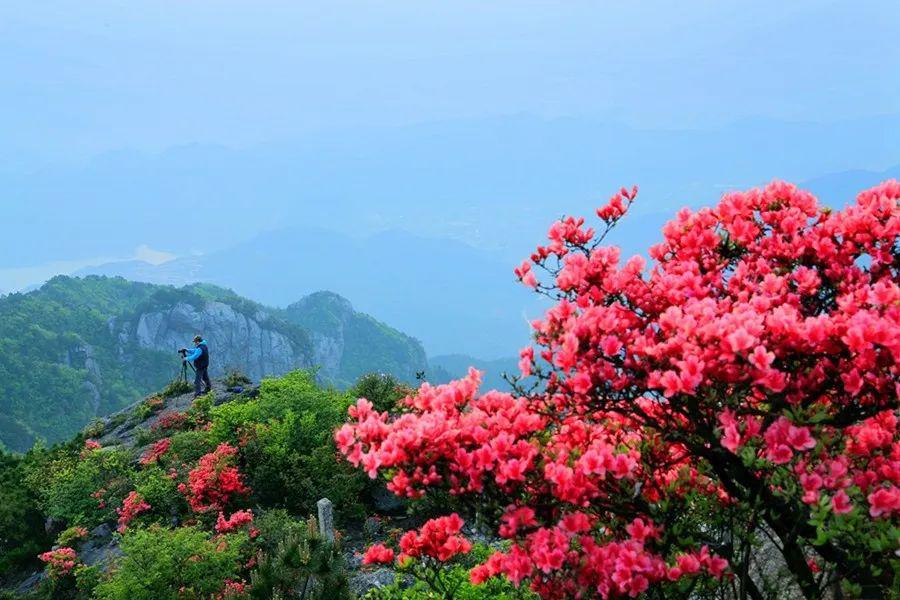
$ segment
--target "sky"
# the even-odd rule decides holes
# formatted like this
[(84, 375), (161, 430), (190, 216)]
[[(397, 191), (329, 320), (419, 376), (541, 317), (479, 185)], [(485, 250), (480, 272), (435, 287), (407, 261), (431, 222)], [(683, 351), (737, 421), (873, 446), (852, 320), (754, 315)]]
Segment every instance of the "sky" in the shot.
[(621, 237), (642, 242), (677, 207), (712, 201), (722, 191), (782, 177), (803, 181), (859, 170), (879, 173), (900, 165), (900, 5), (892, 1), (587, 1), (271, 0), (3, 0), (0, 13), (0, 292), (21, 289), (92, 264), (135, 259), (154, 263), (226, 249), (281, 227), (317, 226), (361, 238), (392, 229), (465, 242), (510, 266), (540, 241), (538, 234), (565, 211), (589, 212), (621, 184), (639, 183), (649, 199)]
[(97, 154), (122, 148), (160, 151), (179, 144), (210, 143), (237, 146), (296, 138), (312, 132), (393, 127), (435, 121), (524, 114), (544, 117), (589, 116), (621, 120), (640, 127), (709, 127), (749, 117), (828, 121), (897, 112), (900, 96), (898, 81), (900, 9), (895, 2), (764, 1), (626, 2), (453, 1), (194, 0), (187, 2), (136, 0), (50, 1), (8, 0), (0, 4), (0, 125), (2, 154), (13, 164), (31, 161), (86, 161)]

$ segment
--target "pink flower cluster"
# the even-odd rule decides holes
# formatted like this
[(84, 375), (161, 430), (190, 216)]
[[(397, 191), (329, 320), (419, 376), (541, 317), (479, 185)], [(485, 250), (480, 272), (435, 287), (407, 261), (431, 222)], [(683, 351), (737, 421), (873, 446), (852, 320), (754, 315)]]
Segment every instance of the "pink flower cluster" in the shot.
[(101, 448), (101, 444), (95, 440), (91, 439), (86, 439), (83, 446), (82, 450), (80, 454), (80, 458), (84, 459), (91, 453)]
[[(444, 563), (462, 554), (467, 554), (472, 548), (472, 543), (460, 533), (465, 522), (455, 513), (447, 516), (429, 520), (418, 530), (407, 531), (400, 539), (399, 544), (401, 552), (397, 559), (402, 566), (414, 560), (429, 559)], [(388, 564), (394, 561), (395, 551), (382, 544), (376, 544), (368, 548), (363, 558), (363, 564)]]
[(169, 450), (171, 442), (169, 438), (163, 438), (151, 444), (153, 445), (140, 457), (140, 464), (145, 466), (156, 462)]
[(163, 413), (155, 423), (151, 427), (151, 431), (171, 431), (183, 429), (187, 424), (187, 414), (184, 412), (177, 412), (173, 411), (171, 412)]
[(78, 560), (77, 553), (71, 547), (63, 547), (43, 553), (37, 557), (48, 566), (50, 579), (59, 579), (68, 575), (78, 564)]
[(229, 600), (237, 598), (245, 598), (248, 594), (250, 586), (244, 581), (235, 581), (227, 578), (224, 583), (224, 587), (222, 591), (214, 597), (214, 600)]
[(224, 516), (224, 513), (219, 512), (215, 528), (216, 532), (221, 533), (228, 533), (236, 530), (246, 525), (252, 524), (253, 520), (253, 513), (249, 510), (241, 510), (234, 512), (227, 520)]
[[(514, 271), (520, 281), (557, 301), (533, 326), (537, 347), (521, 351), (520, 374), (539, 378), (542, 384), (530, 391), (478, 393), (479, 373), (440, 387), (424, 384), (396, 417), (378, 412), (364, 399), (350, 409), (350, 421), (334, 434), (340, 452), (371, 476), (388, 472), (390, 490), (413, 499), (435, 486), (456, 494), (507, 499), (499, 530), (514, 545), (476, 570), (478, 580), (501, 572), (514, 581), (527, 580), (545, 598), (636, 595), (656, 583), (697, 576), (722, 577), (726, 562), (703, 548), (662, 535), (651, 517), (662, 502), (689, 510), (691, 496), (735, 506), (730, 494), (751, 488), (795, 515), (790, 526), (769, 514), (767, 526), (839, 561), (853, 560), (829, 541), (821, 542), (808, 523), (824, 492), (835, 515), (850, 513), (857, 504), (872, 518), (861, 526), (888, 532), (900, 515), (900, 365), (900, 257), (900, 183), (893, 180), (861, 194), (842, 212), (822, 208), (811, 194), (779, 181), (760, 189), (726, 194), (715, 208), (682, 211), (663, 228), (663, 242), (650, 249), (651, 267), (639, 256), (620, 264), (619, 249), (599, 245), (609, 228), (625, 214), (637, 192), (623, 190), (597, 211), (606, 228), (599, 233), (571, 216), (552, 224), (547, 243)], [(838, 572), (863, 571), (866, 562), (835, 564)], [(544, 269), (553, 279), (539, 284), (533, 269)], [(371, 559), (388, 556), (379, 548)]]
[[(534, 468), (538, 449), (528, 438), (545, 427), (545, 419), (529, 410), (525, 400), (494, 391), (474, 400), (480, 380), (480, 374), (472, 369), (466, 379), (440, 386), (423, 385), (415, 397), (407, 399), (408, 406), (414, 410), (389, 423), (387, 414), (374, 411), (371, 403), (362, 398), (349, 411), (358, 424), (346, 424), (336, 432), (335, 437), (338, 446), (352, 464), (361, 466), (373, 479), (381, 469), (400, 467), (387, 486), (397, 495), (418, 498), (427, 486), (446, 481), (454, 493), (476, 492), (482, 489), (487, 477), (494, 483), (511, 489), (525, 480), (525, 474)], [(440, 474), (435, 464), (442, 459), (452, 464), (452, 472)]]
[(142, 495), (136, 491), (131, 491), (123, 501), (122, 507), (115, 510), (119, 516), (117, 531), (121, 533), (125, 531), (128, 525), (137, 515), (150, 509), (151, 507), (144, 499)]
[(362, 563), (365, 565), (376, 564), (389, 564), (393, 562), (395, 557), (395, 553), (394, 550), (387, 547), (383, 544), (378, 543), (371, 546), (367, 549), (363, 557)]
[(201, 457), (197, 466), (188, 473), (188, 483), (179, 484), (178, 490), (186, 496), (191, 507), (196, 512), (202, 512), (210, 510), (222, 510), (233, 496), (248, 493), (249, 489), (244, 485), (242, 477), (237, 467), (232, 464), (237, 453), (237, 449), (227, 443), (222, 443), (212, 452)]
[(460, 554), (466, 554), (471, 550), (472, 544), (464, 537), (460, 533), (464, 523), (456, 513), (447, 516), (429, 520), (417, 531), (408, 531), (400, 538), (399, 545), (402, 552), (398, 559), (402, 562), (408, 557), (415, 559), (428, 557), (441, 562), (448, 561)]

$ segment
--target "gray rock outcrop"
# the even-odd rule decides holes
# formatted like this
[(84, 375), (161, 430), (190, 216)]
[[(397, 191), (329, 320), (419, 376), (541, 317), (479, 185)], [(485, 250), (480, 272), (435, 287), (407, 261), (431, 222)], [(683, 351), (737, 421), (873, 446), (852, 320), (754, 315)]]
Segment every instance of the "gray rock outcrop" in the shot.
[(255, 380), (271, 375), (279, 375), (295, 369), (308, 367), (313, 364), (305, 349), (285, 334), (266, 326), (267, 315), (263, 313), (249, 317), (223, 302), (211, 301), (199, 307), (181, 301), (169, 308), (140, 314), (135, 321), (125, 322), (119, 328), (118, 341), (123, 348), (133, 343), (139, 348), (175, 353), (179, 347), (191, 346), (190, 340), (199, 332), (207, 339), (213, 356), (210, 368), (211, 376), (219, 376), (232, 369), (238, 370)]

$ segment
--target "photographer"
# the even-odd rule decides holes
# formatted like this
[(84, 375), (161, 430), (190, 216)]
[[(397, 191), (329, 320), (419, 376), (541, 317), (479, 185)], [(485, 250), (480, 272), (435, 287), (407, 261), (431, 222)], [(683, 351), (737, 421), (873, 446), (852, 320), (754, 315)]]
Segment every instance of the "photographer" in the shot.
[[(189, 351), (185, 348), (180, 349), (179, 352), (182, 356), (184, 361), (190, 363), (195, 370), (194, 393), (195, 398), (203, 394), (208, 393), (211, 389), (211, 382), (208, 374), (209, 360), (209, 352), (206, 341), (199, 334), (192, 339), (196, 347)], [(205, 385), (205, 389), (201, 393), (201, 383)]]

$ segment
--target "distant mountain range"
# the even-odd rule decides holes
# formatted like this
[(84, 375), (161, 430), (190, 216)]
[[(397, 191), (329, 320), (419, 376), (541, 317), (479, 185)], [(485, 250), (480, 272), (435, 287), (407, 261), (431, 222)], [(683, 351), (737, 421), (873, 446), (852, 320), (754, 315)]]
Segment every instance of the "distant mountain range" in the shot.
[(802, 183), (803, 187), (813, 192), (821, 200), (837, 208), (842, 206), (851, 201), (859, 192), (890, 179), (900, 179), (900, 164), (884, 171), (852, 170), (829, 174), (811, 179)]
[(585, 214), (621, 185), (640, 184), (644, 192), (641, 211), (671, 214), (681, 205), (710, 203), (724, 190), (759, 184), (775, 177), (799, 181), (850, 169), (884, 169), (900, 162), (895, 141), (900, 135), (900, 114), (827, 123), (788, 122), (768, 119), (749, 119), (708, 129), (642, 129), (600, 119), (514, 116), (436, 122), (395, 129), (335, 132), (243, 148), (197, 144), (174, 147), (156, 154), (127, 149), (98, 156), (83, 164), (45, 166), (39, 170), (0, 168), (0, 223), (17, 223), (0, 238), (0, 269), (55, 261), (128, 255), (141, 243), (182, 256), (225, 249), (267, 230), (314, 225), (363, 236), (398, 227), (422, 236), (460, 240), (490, 251), (507, 265), (521, 259), (560, 213)]
[(26, 450), (38, 436), (50, 442), (68, 437), (94, 417), (109, 414), (173, 380), (181, 365), (176, 349), (189, 345), (194, 333), (202, 333), (210, 343), (212, 354), (211, 375), (218, 376), (234, 368), (257, 380), (266, 375), (278, 375), (294, 369), (318, 367), (322, 380), (345, 388), (366, 372), (385, 372), (412, 383), (418, 373), (429, 369), (422, 343), (356, 310), (346, 300), (331, 292), (314, 293), (283, 310), (269, 308), (219, 287), (201, 283), (179, 288), (95, 276), (84, 278), (56, 277), (37, 291), (0, 298), (0, 443), (13, 450)]

